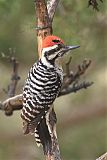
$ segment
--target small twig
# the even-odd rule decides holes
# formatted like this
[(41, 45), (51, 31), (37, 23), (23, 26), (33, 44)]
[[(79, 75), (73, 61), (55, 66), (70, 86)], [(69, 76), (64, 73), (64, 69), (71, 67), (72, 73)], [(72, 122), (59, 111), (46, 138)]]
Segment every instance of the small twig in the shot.
[(90, 65), (91, 64), (91, 60), (84, 59), (82, 63), (83, 64), (78, 65), (78, 69), (76, 73), (74, 75), (72, 79), (72, 82), (79, 78), (80, 76), (84, 74), (87, 69)]
[(69, 70), (69, 67), (71, 60), (69, 62), (67, 66), (66, 64), (66, 72), (68, 70), (69, 73), (65, 74), (64, 79), (63, 85), (62, 86), (62, 90), (68, 88), (68, 86), (72, 84), (73, 82), (77, 80), (83, 75), (90, 65), (91, 64), (91, 60), (84, 59), (82, 63), (83, 64), (78, 65), (78, 68), (76, 72), (77, 73), (73, 73), (73, 72)]
[(7, 93), (9, 97), (13, 97), (15, 94), (17, 84), (20, 79), (19, 74), (18, 76), (18, 71), (19, 63), (14, 55), (15, 53), (15, 49), (9, 48), (9, 55), (7, 56), (8, 55), (4, 55), (6, 54), (2, 52), (1, 54), (2, 58), (4, 58), (8, 60), (9, 60), (9, 61), (12, 65), (12, 69), (11, 82), (8, 86), (7, 91), (6, 89), (2, 89), (6, 92), (4, 93)]
[(8, 95), (9, 97), (13, 97), (15, 94), (16, 87), (18, 82), (20, 79), (20, 77), (18, 75), (18, 71), (19, 63), (16, 59), (15, 57), (11, 57), (12, 69), (13, 67), (12, 71), (11, 82), (8, 86)]
[(61, 96), (71, 93), (75, 93), (80, 90), (82, 89), (86, 89), (91, 86), (94, 82), (84, 82), (86, 81), (83, 82), (79, 84), (77, 83), (78, 84), (74, 83), (72, 86), (68, 86), (65, 90), (64, 88), (60, 93), (59, 96)]

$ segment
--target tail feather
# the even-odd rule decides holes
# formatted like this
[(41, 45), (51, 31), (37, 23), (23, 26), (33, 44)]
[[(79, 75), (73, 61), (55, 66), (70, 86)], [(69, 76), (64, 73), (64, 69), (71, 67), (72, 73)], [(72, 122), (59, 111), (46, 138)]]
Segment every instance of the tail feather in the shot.
[(24, 121), (23, 124), (23, 125), (24, 134), (28, 134), (31, 133), (29, 134), (34, 134), (36, 142), (38, 147), (42, 144), (44, 152), (44, 154), (51, 153), (52, 144), (51, 137), (49, 131), (49, 129), (46, 122), (46, 117), (42, 114), (44, 116), (39, 115), (41, 116), (37, 116), (39, 117), (29, 122)]
[(34, 118), (36, 119), (31, 119), (31, 121), (25, 121), (23, 118), (23, 128), (24, 134), (30, 134), (28, 133), (33, 134), (34, 134), (35, 130), (39, 124), (40, 124), (42, 120), (45, 116), (46, 112), (44, 111), (40, 113), (39, 113), (37, 117)]
[(40, 147), (41, 143), (41, 142), (38, 131), (36, 128), (34, 134), (37, 146)]
[(36, 132), (36, 134), (35, 138), (38, 145), (42, 144), (43, 146), (44, 154), (48, 154), (46, 153), (51, 152), (52, 142), (51, 141), (51, 137), (49, 133), (47, 124), (46, 123), (46, 118), (44, 117), (41, 122), (37, 127)]

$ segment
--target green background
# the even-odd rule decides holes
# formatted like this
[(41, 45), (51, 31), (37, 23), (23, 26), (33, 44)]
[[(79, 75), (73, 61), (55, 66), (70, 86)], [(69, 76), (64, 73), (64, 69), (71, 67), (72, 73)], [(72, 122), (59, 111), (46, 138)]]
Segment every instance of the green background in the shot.
[[(106, 116), (96, 115), (93, 117), (88, 118), (79, 123), (76, 123), (72, 125), (72, 121), (66, 124), (66, 121), (69, 116), (76, 115), (80, 111), (88, 110), (90, 107), (93, 108), (99, 106), (106, 106), (107, 102), (106, 96), (107, 82), (107, 65), (106, 67), (107, 51), (107, 1), (104, 1), (104, 3), (99, 2), (99, 7), (100, 11), (98, 12), (92, 9), (92, 7), (88, 7), (88, 1), (72, 0), (61, 0), (54, 18), (53, 25), (53, 34), (54, 34), (60, 37), (64, 40), (66, 44), (71, 45), (80, 45), (81, 47), (73, 52), (72, 58), (71, 69), (76, 70), (77, 65), (82, 62), (84, 58), (91, 59), (92, 63), (87, 73), (83, 76), (83, 80), (94, 81), (94, 85), (86, 90), (82, 90), (76, 93), (70, 94), (57, 99), (55, 103), (55, 109), (57, 114), (58, 120), (57, 129), (61, 153), (63, 160), (94, 160), (102, 154), (107, 151), (107, 123), (106, 125), (107, 118)], [(10, 48), (15, 49), (15, 55), (18, 59), (20, 63), (19, 70), (19, 75), (22, 77), (18, 84), (16, 94), (21, 93), (23, 84), (26, 77), (29, 69), (32, 64), (37, 60), (37, 52), (36, 29), (35, 31), (36, 22), (34, 5), (34, 1), (24, 0), (0, 0), (0, 53), (4, 53), (8, 56)], [(10, 117), (6, 117), (3, 112), (0, 112), (0, 160), (44, 160), (43, 155), (42, 148), (37, 148), (33, 136), (24, 136), (22, 132), (22, 122), (20, 116), (20, 111), (14, 113), (14, 115)], [(7, 98), (7, 94), (2, 89), (6, 89), (10, 81), (11, 73), (11, 66), (9, 60), (3, 59), (0, 55), (0, 100), (2, 101)], [(63, 66), (69, 60), (69, 55), (64, 57), (63, 62)]]

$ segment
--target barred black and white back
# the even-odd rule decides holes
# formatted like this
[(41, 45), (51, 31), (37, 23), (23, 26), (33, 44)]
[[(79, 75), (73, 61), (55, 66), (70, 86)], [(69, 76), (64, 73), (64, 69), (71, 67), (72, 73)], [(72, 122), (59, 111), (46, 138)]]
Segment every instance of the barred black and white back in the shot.
[[(23, 94), (23, 107), (22, 111), (21, 116), (24, 121), (24, 132), (25, 134), (32, 133), (30, 134), (35, 134), (35, 138), (38, 145), (41, 143), (42, 143), (40, 137), (40, 124), (41, 122), (46, 124), (45, 116), (49, 109), (50, 109), (50, 104), (51, 106), (58, 95), (60, 91), (62, 83), (62, 69), (59, 68), (54, 65), (51, 65), (43, 56), (43, 58), (33, 65), (29, 72), (24, 89)], [(52, 57), (52, 49), (51, 47), (51, 52), (50, 56)], [(47, 128), (49, 127), (45, 126), (45, 130), (49, 129)], [(54, 47), (53, 47), (54, 50), (56, 48)], [(48, 133), (46, 130), (45, 133), (46, 131), (48, 135)], [(43, 51), (46, 52), (46, 51), (47, 50)], [(44, 130), (41, 131), (44, 132)]]

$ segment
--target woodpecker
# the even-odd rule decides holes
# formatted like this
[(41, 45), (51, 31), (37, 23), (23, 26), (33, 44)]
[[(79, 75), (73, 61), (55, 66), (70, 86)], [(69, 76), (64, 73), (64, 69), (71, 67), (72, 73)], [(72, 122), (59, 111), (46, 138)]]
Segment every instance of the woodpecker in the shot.
[[(48, 139), (49, 134), (48, 127), (46, 124), (46, 118), (45, 120), (46, 115), (50, 108), (50, 107), (53, 103), (60, 92), (63, 81), (63, 70), (55, 63), (58, 58), (63, 56), (66, 53), (71, 50), (78, 48), (80, 46), (69, 46), (65, 45), (63, 40), (56, 36), (50, 35), (52, 36), (48, 36), (43, 40), (42, 47), (42, 52), (41, 57), (38, 61), (38, 62), (33, 65), (30, 70), (28, 74), (28, 76), (23, 89), (23, 106), (21, 114), (21, 118), (23, 119), (23, 124), (24, 134), (34, 134), (38, 147), (41, 143), (44, 147), (46, 140), (47, 142), (46, 138)], [(45, 136), (42, 135), (46, 134), (45, 135)]]

